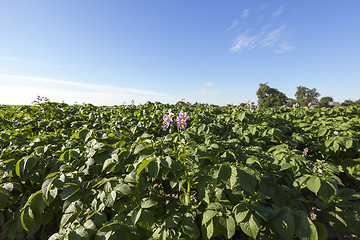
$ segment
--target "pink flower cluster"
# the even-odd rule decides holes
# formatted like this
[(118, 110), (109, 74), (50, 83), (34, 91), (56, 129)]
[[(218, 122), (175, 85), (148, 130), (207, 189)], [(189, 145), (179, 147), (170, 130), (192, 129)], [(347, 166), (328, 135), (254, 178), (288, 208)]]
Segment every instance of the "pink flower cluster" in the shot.
[[(189, 114), (180, 112), (176, 119), (178, 128), (181, 130), (185, 130), (187, 126), (187, 122), (185, 121), (188, 119), (188, 115)], [(171, 111), (171, 109), (168, 110), (168, 115), (164, 115), (163, 118), (163, 124), (162, 129), (165, 131), (170, 127), (173, 122), (172, 116), (174, 116), (174, 115)]]

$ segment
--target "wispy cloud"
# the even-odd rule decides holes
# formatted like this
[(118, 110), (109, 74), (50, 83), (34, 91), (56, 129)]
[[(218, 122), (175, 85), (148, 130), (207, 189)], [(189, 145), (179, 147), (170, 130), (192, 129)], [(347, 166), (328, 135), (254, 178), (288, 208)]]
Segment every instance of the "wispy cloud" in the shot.
[(29, 64), (35, 65), (39, 65), (49, 67), (59, 68), (64, 69), (69, 69), (69, 67), (62, 66), (53, 64), (49, 64), (35, 61), (30, 61), (17, 58), (8, 57), (4, 56), (0, 56), (0, 60), (13, 62)]
[(278, 53), (282, 53), (295, 49), (295, 47), (290, 45), (289, 44), (288, 42), (284, 42), (281, 44), (279, 44), (277, 49), (275, 49), (275, 52)]
[(279, 6), (277, 10), (272, 13), (272, 16), (275, 17), (276, 17), (282, 14), (284, 10), (284, 6), (282, 5), (280, 6)]
[(274, 49), (274, 51), (278, 53), (282, 53), (294, 49), (294, 47), (289, 44), (286, 40), (284, 35), (285, 25), (283, 25), (271, 31), (267, 28), (263, 28), (259, 33), (255, 34), (251, 34), (248, 32), (243, 33), (237, 37), (229, 51), (229, 52), (242, 54), (251, 50), (255, 49), (270, 48)]
[(230, 27), (227, 28), (227, 31), (229, 31), (236, 27), (238, 24), (238, 20), (233, 20), (233, 21)]
[(67, 81), (47, 78), (43, 78), (27, 76), (10, 75), (6, 74), (0, 74), (0, 79), (11, 79), (24, 80), (28, 82), (40, 82), (50, 84), (50, 87), (55, 88), (60, 86), (62, 88), (71, 87), (82, 87), (77, 89), (97, 91), (99, 92), (101, 91), (110, 93), (110, 92), (114, 93), (131, 94), (138, 94), (156, 96), (167, 96), (167, 94), (156, 92), (132, 88), (124, 88), (105, 85), (87, 83), (71, 81)]
[(249, 14), (250, 9), (249, 11), (249, 9), (244, 9), (246, 10), (243, 10), (242, 14), (242, 18), (246, 18)]
[(208, 87), (210, 87), (214, 85), (214, 82), (213, 81), (209, 81), (204, 84)]
[(216, 90), (205, 88), (201, 88), (199, 91), (193, 92), (190, 94), (193, 95), (201, 97), (213, 97), (227, 95), (228, 93), (227, 91), (221, 90)]
[(176, 102), (180, 97), (158, 92), (150, 91), (134, 88), (125, 88), (113, 86), (69, 81), (60, 80), (48, 78), (43, 78), (28, 76), (22, 76), (6, 74), (0, 74), (0, 104), (30, 104), (35, 100), (37, 95), (49, 97), (51, 101), (60, 102), (64, 101), (67, 103), (72, 104), (76, 102), (81, 103), (91, 103), (95, 105), (119, 105), (125, 103), (129, 104), (134, 99), (136, 104), (150, 101), (154, 102), (157, 101), (170, 103), (171, 102)]

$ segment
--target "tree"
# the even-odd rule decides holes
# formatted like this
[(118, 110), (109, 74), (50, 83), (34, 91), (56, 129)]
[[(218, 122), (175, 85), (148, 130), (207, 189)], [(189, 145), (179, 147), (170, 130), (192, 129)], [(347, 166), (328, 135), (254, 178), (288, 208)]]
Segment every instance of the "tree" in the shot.
[(324, 97), (320, 99), (319, 104), (320, 107), (329, 107), (329, 102), (333, 102), (333, 98), (331, 97)]
[(340, 105), (345, 106), (350, 106), (354, 104), (355, 103), (351, 100), (346, 100)]
[(271, 107), (282, 106), (286, 104), (287, 98), (285, 94), (281, 92), (274, 88), (270, 88), (266, 82), (265, 84), (261, 83), (257, 92), (258, 99), (258, 103), (261, 108)]
[(320, 95), (316, 90), (315, 88), (311, 89), (307, 88), (303, 86), (299, 86), (297, 87), (297, 91), (295, 94), (296, 99), (300, 106), (305, 106), (312, 102), (318, 102), (318, 98)]
[(291, 98), (287, 98), (286, 105), (286, 106), (291, 107), (296, 103), (296, 100)]

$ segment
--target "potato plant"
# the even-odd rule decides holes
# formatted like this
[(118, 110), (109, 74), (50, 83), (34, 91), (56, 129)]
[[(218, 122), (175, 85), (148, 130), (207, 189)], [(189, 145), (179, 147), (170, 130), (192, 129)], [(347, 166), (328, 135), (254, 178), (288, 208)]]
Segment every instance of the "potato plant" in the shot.
[[(102, 106), (78, 105), (38, 101), (28, 106), (0, 106), (0, 236), (4, 239), (180, 239), (326, 239), (326, 224), (339, 232), (347, 229), (360, 236), (360, 108), (356, 106), (327, 108), (285, 108), (251, 109), (246, 107), (232, 106), (222, 107), (204, 104), (191, 104), (180, 102), (174, 105), (148, 102), (143, 105)], [(325, 222), (313, 217), (315, 210), (323, 214)]]

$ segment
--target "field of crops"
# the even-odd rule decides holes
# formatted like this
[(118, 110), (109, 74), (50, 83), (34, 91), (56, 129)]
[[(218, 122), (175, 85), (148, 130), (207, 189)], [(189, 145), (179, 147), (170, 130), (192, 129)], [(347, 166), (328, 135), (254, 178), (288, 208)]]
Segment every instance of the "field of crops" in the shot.
[(298, 108), (250, 109), (237, 106), (220, 107), (208, 105), (179, 102), (175, 105), (148, 102), (140, 106), (130, 105), (103, 107), (46, 102), (26, 106), (0, 106), (0, 239), (173, 239), (298, 239), (305, 240), (326, 239), (327, 229), (333, 228), (335, 232), (349, 231), (360, 236), (360, 106), (327, 108)]

